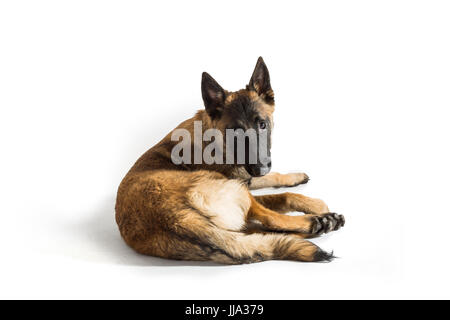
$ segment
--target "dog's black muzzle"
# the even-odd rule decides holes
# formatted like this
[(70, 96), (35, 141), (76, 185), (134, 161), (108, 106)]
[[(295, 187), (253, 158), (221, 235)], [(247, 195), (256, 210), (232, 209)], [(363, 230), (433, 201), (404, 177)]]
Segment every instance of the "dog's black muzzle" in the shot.
[(271, 163), (270, 160), (267, 164), (267, 165), (260, 164), (248, 165), (246, 167), (247, 172), (253, 177), (258, 177), (263, 176), (269, 173), (271, 169)]

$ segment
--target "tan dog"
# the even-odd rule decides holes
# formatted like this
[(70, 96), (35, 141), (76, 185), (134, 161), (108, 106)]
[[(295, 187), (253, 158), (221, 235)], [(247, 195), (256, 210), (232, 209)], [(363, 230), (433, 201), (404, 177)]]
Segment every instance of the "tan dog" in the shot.
[[(142, 156), (123, 179), (118, 191), (116, 205), (116, 219), (122, 236), (128, 245), (140, 253), (170, 259), (208, 261), (230, 264), (248, 263), (274, 259), (305, 261), (329, 261), (334, 257), (303, 238), (316, 236), (338, 229), (344, 225), (344, 216), (329, 212), (327, 205), (323, 201), (292, 193), (287, 193), (259, 196), (253, 196), (248, 190), (270, 187), (289, 187), (308, 182), (308, 176), (302, 173), (290, 174), (268, 173), (271, 167), (269, 138), (269, 152), (255, 163), (229, 164), (175, 164), (170, 155), (177, 142), (172, 140), (170, 132), (166, 137)], [(193, 134), (195, 121), (201, 121), (203, 131), (213, 128), (225, 133), (225, 129), (254, 129), (258, 137), (264, 133), (269, 136), (273, 127), (274, 95), (271, 88), (268, 70), (262, 58), (259, 58), (249, 84), (246, 88), (236, 92), (225, 91), (209, 74), (202, 73), (202, 94), (206, 109), (199, 112), (192, 118), (180, 124), (176, 129), (185, 129)], [(306, 215), (295, 216), (283, 215), (291, 211), (301, 211)], [(200, 146), (193, 143), (192, 148), (205, 148), (204, 141)], [(245, 152), (251, 152), (249, 147)]]

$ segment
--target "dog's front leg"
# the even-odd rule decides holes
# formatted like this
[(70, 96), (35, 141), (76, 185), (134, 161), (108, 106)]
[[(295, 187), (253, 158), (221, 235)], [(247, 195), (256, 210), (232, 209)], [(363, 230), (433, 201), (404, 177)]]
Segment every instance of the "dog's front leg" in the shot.
[(255, 177), (251, 178), (249, 185), (249, 189), (253, 190), (257, 189), (273, 187), (277, 188), (282, 187), (293, 187), (298, 185), (307, 183), (309, 181), (309, 177), (304, 173), (296, 173), (282, 174), (274, 172), (261, 177)]
[(332, 231), (337, 230), (345, 223), (343, 216), (333, 213), (329, 213), (318, 215), (309, 215), (295, 216), (283, 215), (276, 212), (265, 207), (252, 196), (251, 197), (251, 205), (247, 217), (248, 222), (257, 221), (261, 223), (264, 229), (275, 231), (281, 231), (301, 233), (307, 236), (315, 236)]

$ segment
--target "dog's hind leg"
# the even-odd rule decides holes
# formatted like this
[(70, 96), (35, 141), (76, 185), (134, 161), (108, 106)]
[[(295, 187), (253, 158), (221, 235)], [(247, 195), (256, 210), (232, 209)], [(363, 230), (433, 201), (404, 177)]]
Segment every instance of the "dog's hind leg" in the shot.
[(272, 187), (276, 188), (283, 187), (293, 187), (298, 185), (307, 183), (309, 181), (309, 177), (304, 173), (296, 173), (282, 174), (274, 172), (261, 177), (255, 177), (251, 178), (249, 185), (249, 189), (253, 190)]
[(325, 202), (319, 199), (313, 198), (308, 197), (303, 195), (294, 193), (286, 192), (286, 193), (267, 195), (257, 196), (253, 196), (256, 200), (265, 207), (270, 209), (279, 213), (284, 213), (296, 211), (303, 212), (307, 214), (314, 214), (319, 215), (329, 213), (329, 209)]
[(323, 213), (319, 215), (311, 214), (307, 215), (295, 216), (283, 215), (273, 210), (274, 209), (278, 209), (282, 212), (293, 211), (291, 210), (286, 210), (290, 207), (286, 204), (285, 195), (268, 195), (270, 196), (251, 197), (251, 206), (248, 213), (247, 218), (249, 222), (255, 221), (255, 220), (261, 223), (264, 229), (276, 231), (284, 231), (301, 233), (309, 237), (317, 236), (323, 233), (337, 230), (344, 225), (345, 221), (344, 216), (333, 213)]

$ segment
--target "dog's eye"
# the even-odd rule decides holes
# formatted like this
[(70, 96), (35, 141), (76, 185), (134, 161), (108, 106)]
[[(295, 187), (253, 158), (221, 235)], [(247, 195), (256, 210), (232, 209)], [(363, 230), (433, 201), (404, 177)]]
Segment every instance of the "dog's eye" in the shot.
[(259, 128), (262, 130), (266, 129), (266, 122), (264, 121), (260, 121), (259, 124)]

